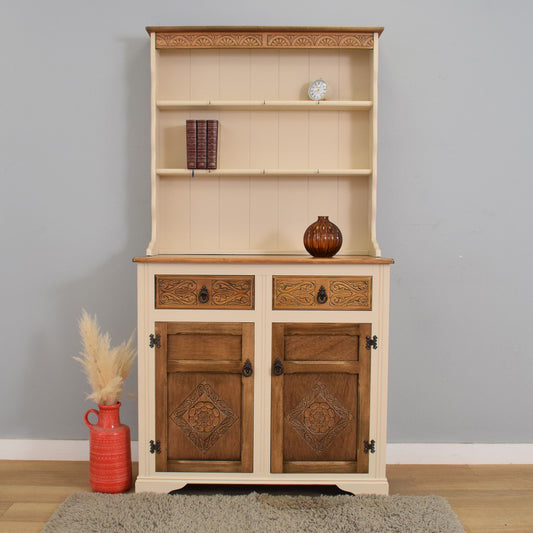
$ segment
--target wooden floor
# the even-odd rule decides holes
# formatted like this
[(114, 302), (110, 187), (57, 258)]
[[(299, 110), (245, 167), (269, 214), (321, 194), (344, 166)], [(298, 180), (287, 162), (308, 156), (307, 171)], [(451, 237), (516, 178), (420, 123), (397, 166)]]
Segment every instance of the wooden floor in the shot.
[[(434, 494), (446, 497), (468, 533), (533, 533), (533, 465), (499, 465), (495, 466), (461, 465), (454, 466), (444, 465), (390, 465), (388, 471), (391, 494), (419, 495)], [(89, 491), (87, 462), (9, 461), (0, 461), (0, 533), (39, 532), (58, 506), (69, 494), (79, 491)]]

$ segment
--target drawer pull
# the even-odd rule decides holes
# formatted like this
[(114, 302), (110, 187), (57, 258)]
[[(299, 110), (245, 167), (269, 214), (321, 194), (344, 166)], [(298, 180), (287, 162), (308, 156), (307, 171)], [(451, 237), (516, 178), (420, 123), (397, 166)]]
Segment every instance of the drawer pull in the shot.
[(207, 303), (209, 300), (209, 294), (207, 289), (205, 285), (203, 285), (199, 293), (198, 298), (199, 302), (203, 304)]
[(324, 286), (322, 285), (319, 290), (317, 294), (317, 303), (320, 304), (324, 304), (327, 302), (328, 298), (326, 290)]
[(251, 363), (249, 359), (247, 359), (242, 368), (242, 375), (247, 378), (252, 376), (253, 372), (253, 368)]
[(283, 364), (282, 364), (280, 359), (278, 358), (275, 359), (273, 366), (273, 374), (276, 376), (280, 376), (284, 373), (284, 369)]

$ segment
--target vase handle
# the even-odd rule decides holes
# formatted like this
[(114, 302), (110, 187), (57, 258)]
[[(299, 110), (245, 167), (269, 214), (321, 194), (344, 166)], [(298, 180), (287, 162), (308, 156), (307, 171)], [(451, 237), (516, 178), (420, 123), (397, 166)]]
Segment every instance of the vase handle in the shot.
[(99, 417), (99, 411), (95, 409), (91, 409), (87, 411), (84, 416), (84, 421), (85, 423), (89, 428), (95, 425), (90, 422), (88, 418), (89, 414), (92, 413), (96, 414), (97, 417)]

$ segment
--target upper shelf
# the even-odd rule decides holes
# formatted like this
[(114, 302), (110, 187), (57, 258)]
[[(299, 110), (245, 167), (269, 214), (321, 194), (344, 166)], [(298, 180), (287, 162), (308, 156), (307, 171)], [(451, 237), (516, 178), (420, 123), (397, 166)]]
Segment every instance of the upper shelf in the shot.
[(207, 108), (221, 110), (227, 109), (252, 110), (326, 110), (332, 111), (339, 110), (371, 110), (373, 103), (369, 100), (360, 100), (354, 101), (348, 100), (336, 101), (322, 100), (324, 101), (286, 100), (254, 100), (250, 101), (202, 100), (195, 101), (181, 100), (158, 100), (156, 103), (158, 109), (163, 110), (181, 110)]

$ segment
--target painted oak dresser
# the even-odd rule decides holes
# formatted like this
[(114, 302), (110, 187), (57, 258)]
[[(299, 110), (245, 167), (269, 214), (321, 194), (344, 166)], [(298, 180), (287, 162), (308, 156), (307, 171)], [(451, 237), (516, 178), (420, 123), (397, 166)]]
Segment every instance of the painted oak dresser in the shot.
[[(390, 259), (382, 258), (376, 237), (378, 38), (383, 28), (223, 27), (151, 27), (151, 156), (152, 236), (145, 256), (134, 258), (138, 271), (139, 397), (139, 473), (136, 491), (170, 492), (189, 484), (333, 484), (353, 493), (388, 493), (385, 471), (389, 288)], [(302, 238), (307, 226), (325, 214), (343, 231), (341, 252), (330, 258), (313, 258), (305, 251)], [(216, 169), (189, 164), (188, 125), (217, 120)], [(327, 82), (327, 93), (314, 100), (307, 93), (314, 79)]]

